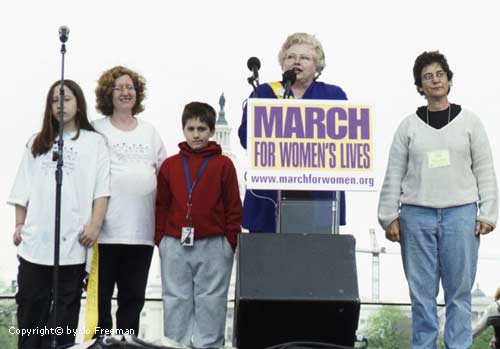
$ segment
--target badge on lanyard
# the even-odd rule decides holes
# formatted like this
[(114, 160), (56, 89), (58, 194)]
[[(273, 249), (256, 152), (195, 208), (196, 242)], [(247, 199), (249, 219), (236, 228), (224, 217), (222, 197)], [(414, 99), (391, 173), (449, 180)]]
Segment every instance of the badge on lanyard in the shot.
[(186, 219), (188, 227), (182, 227), (181, 238), (180, 242), (182, 246), (190, 247), (194, 245), (194, 228), (192, 224), (192, 217), (191, 213), (192, 201), (192, 194), (195, 187), (202, 175), (205, 170), (208, 163), (210, 157), (205, 158), (199, 170), (193, 183), (190, 183), (190, 174), (188, 164), (188, 160), (186, 156), (183, 156), (184, 172), (185, 175), (188, 194)]
[(192, 227), (182, 227), (181, 244), (181, 245), (186, 247), (190, 247), (194, 245), (194, 228)]

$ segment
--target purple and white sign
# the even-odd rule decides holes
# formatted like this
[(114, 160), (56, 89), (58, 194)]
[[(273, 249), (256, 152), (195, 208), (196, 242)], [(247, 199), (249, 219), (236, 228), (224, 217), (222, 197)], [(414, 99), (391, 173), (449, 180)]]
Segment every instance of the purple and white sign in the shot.
[(375, 191), (372, 128), (372, 112), (370, 106), (355, 104), (349, 101), (313, 100), (253, 99), (249, 99), (247, 107), (248, 112), (247, 127), (247, 145), (249, 160), (247, 175), (247, 187), (251, 189), (320, 190)]

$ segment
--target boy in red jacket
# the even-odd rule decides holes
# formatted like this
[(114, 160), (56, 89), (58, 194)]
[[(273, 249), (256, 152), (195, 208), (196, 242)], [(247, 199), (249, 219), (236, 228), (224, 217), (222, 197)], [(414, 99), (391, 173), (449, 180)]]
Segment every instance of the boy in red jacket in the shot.
[(183, 131), (186, 141), (179, 144), (180, 152), (176, 155), (169, 157), (162, 165), (158, 174), (156, 209), (156, 227), (155, 242), (159, 247), (161, 263), (164, 316), (164, 335), (180, 343), (198, 348), (218, 348), (224, 345), (224, 333), (227, 305), (227, 298), (234, 253), (237, 242), (237, 235), (241, 230), (242, 207), (235, 168), (229, 158), (221, 154), (221, 147), (215, 142), (208, 140), (214, 135), (216, 115), (215, 111), (208, 103), (192, 102), (185, 106), (182, 117)]

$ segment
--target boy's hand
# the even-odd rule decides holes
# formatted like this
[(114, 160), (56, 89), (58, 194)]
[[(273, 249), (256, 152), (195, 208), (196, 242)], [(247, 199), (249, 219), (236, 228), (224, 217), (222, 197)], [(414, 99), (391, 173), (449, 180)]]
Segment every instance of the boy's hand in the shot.
[(21, 243), (22, 239), (21, 234), (22, 227), (25, 225), (21, 223), (22, 224), (17, 224), (15, 228), (15, 231), (13, 235), (13, 242), (15, 246), (17, 246)]
[(81, 234), (79, 240), (81, 244), (87, 247), (91, 247), (95, 242), (100, 232), (100, 227), (97, 227), (92, 224), (91, 224), (84, 226), (84, 230)]

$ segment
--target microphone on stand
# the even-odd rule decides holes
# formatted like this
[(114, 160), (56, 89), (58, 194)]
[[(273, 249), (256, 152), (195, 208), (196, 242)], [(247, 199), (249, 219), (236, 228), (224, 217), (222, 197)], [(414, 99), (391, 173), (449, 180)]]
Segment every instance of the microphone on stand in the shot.
[(251, 79), (257, 82), (257, 86), (259, 83), (259, 74), (258, 72), (261, 66), (260, 60), (256, 57), (250, 57), (247, 62), (247, 66), (250, 71), (252, 71), (253, 75), (250, 79)]
[(285, 89), (283, 97), (284, 99), (288, 99), (291, 95), (291, 88), (294, 83), (295, 83), (296, 79), (296, 73), (292, 70), (288, 70), (284, 72), (282, 76), (282, 80), (284, 84), (284, 89)]
[(68, 27), (63, 25), (59, 29), (59, 38), (62, 43), (65, 43), (68, 39), (69, 33), (70, 31)]
[(258, 70), (260, 69), (261, 65), (260, 60), (256, 57), (250, 57), (247, 62), (247, 66), (250, 71), (252, 71), (252, 76), (250, 76), (247, 80), (249, 84), (253, 87), (253, 92), (251, 96), (251, 97), (256, 98), (258, 97), (257, 90), (257, 89), (259, 85), (259, 77)]

